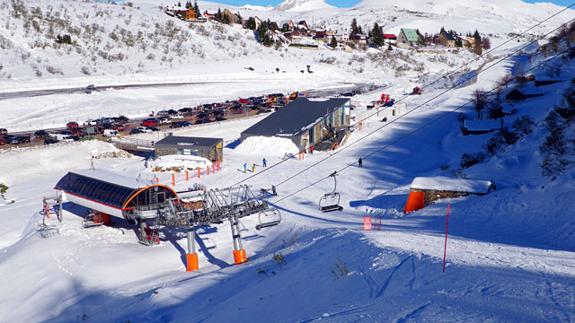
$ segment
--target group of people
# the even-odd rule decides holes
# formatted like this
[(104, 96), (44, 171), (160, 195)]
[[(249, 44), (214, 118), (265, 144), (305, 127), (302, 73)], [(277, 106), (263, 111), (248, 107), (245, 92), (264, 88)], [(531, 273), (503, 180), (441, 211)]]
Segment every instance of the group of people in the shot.
[[(243, 164), (243, 172), (246, 173), (248, 169), (248, 164), (247, 162)], [(262, 161), (262, 165), (263, 167), (267, 167), (267, 162), (266, 158), (263, 158)], [(257, 164), (253, 163), (251, 169), (252, 172), (255, 173)]]

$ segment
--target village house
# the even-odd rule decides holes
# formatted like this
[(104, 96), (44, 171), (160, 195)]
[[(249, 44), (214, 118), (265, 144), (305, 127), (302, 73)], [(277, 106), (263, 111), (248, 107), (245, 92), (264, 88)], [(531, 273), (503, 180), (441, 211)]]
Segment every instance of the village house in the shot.
[(286, 106), (241, 133), (241, 142), (250, 137), (255, 137), (259, 136), (268, 137), (279, 137), (291, 139), (300, 150), (307, 150), (312, 146), (316, 147), (324, 140), (330, 140), (337, 137), (339, 133), (347, 133), (350, 123), (351, 113), (350, 104), (350, 100), (346, 98), (333, 98), (325, 100), (312, 100), (300, 97), (290, 103)]
[(413, 29), (402, 28), (397, 38), (397, 45), (404, 48), (415, 47), (419, 46), (423, 41), (423, 38), (421, 34), (417, 30)]
[(397, 36), (394, 34), (384, 33), (383, 35), (384, 41), (386, 44), (391, 45), (395, 45), (397, 41)]
[(453, 33), (445, 31), (446, 30), (442, 29), (441, 32), (434, 37), (433, 42), (440, 45), (451, 48), (456, 47), (457, 39), (455, 35)]

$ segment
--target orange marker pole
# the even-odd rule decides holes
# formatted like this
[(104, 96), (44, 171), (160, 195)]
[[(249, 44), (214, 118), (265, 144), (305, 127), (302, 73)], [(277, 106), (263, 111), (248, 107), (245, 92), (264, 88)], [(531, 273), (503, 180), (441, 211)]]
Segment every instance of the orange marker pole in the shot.
[(215, 173), (215, 164), (212, 164), (212, 173)]
[(175, 186), (176, 182), (175, 179), (175, 175), (176, 174), (172, 173), (172, 186)]
[(206, 175), (210, 175), (210, 168), (208, 165), (206, 168)]
[(185, 172), (185, 180), (188, 181), (189, 181), (189, 173), (187, 169)]
[(201, 176), (201, 170), (198, 166), (197, 171), (197, 177), (200, 178)]

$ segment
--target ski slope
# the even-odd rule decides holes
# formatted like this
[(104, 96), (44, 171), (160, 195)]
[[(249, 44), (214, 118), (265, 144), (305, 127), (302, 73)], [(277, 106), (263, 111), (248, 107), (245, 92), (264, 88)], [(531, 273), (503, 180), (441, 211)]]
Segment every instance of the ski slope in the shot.
[[(81, 216), (85, 210), (67, 204), (59, 234), (43, 240), (36, 230), (42, 196), (53, 194), (52, 186), (69, 170), (90, 168), (90, 157), (116, 151), (110, 144), (93, 141), (1, 152), (0, 159), (0, 181), (10, 185), (8, 197), (17, 202), (0, 206), (0, 287), (0, 321), (116, 321), (225, 322), (240, 321), (283, 322), (324, 320), (338, 322), (361, 321), (575, 321), (575, 234), (575, 222), (568, 211), (575, 194), (573, 169), (554, 182), (541, 175), (539, 155), (533, 151), (544, 139), (543, 119), (572, 84), (570, 80), (575, 73), (575, 62), (537, 56), (531, 63), (563, 64), (558, 78), (564, 81), (539, 89), (546, 95), (516, 105), (518, 113), (505, 119), (506, 125), (526, 114), (538, 122), (534, 132), (479, 165), (459, 171), (460, 154), (480, 150), (492, 135), (461, 136), (456, 116), (460, 111), (470, 117), (476, 114), (471, 106), (459, 107), (468, 101), (475, 89), (492, 89), (503, 75), (515, 72), (518, 59), (511, 58), (481, 73), (475, 83), (454, 90), (427, 104), (422, 104), (442, 91), (438, 88), (405, 100), (407, 116), (398, 119), (388, 118), (388, 125), (380, 131), (382, 114), (365, 121), (364, 129), (353, 133), (347, 145), (334, 152), (317, 152), (301, 160), (282, 161), (281, 156), (243, 154), (232, 145), (226, 146), (221, 172), (187, 182), (179, 175), (176, 189), (184, 189), (196, 182), (212, 187), (224, 187), (244, 180), (256, 190), (277, 185), (278, 196), (268, 200), (282, 212), (283, 224), (265, 231), (256, 231), (256, 218), (242, 219), (242, 236), (250, 261), (242, 266), (232, 266), (231, 234), (227, 222), (199, 232), (200, 272), (184, 272), (185, 233), (165, 230), (159, 247), (142, 247), (130, 226), (81, 228)], [(444, 200), (407, 216), (401, 213), (412, 181), (417, 176), (456, 176), (494, 181), (498, 190), (487, 195)], [(130, 176), (153, 177), (140, 158), (97, 158), (93, 165)], [(233, 140), (244, 129), (261, 119), (257, 118), (226, 122), (183, 131)], [(338, 185), (344, 212), (320, 213), (317, 203), (321, 196), (332, 189), (331, 179), (321, 180), (335, 170), (339, 170)], [(447, 272), (442, 272), (445, 214), (448, 203), (452, 204), (447, 251)], [(370, 93), (352, 98), (361, 114), (365, 103), (377, 98), (380, 93)], [(367, 213), (382, 229), (363, 232), (362, 220)], [(388, 88), (393, 97), (401, 97), (405, 87), (397, 83)], [(241, 172), (242, 163), (257, 164), (256, 174)], [(544, 65), (533, 72), (545, 78), (549, 70)], [(276, 166), (267, 170), (260, 166), (263, 157)], [(169, 172), (159, 176), (162, 183), (170, 183)], [(356, 167), (357, 158), (363, 157), (363, 168)], [(274, 260), (274, 254), (282, 254), (284, 261)]]

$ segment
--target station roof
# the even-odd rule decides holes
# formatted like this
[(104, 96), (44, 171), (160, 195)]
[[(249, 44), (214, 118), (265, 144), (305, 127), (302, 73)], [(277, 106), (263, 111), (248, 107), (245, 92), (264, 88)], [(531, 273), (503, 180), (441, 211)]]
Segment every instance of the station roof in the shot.
[(173, 146), (171, 145), (182, 146), (194, 146), (211, 147), (223, 141), (223, 138), (196, 137), (178, 136), (169, 135), (156, 143), (156, 146), (168, 145)]
[(244, 131), (244, 134), (260, 136), (294, 136), (311, 125), (315, 124), (324, 117), (349, 102), (348, 98), (332, 98), (325, 100), (310, 100), (306, 98), (298, 98), (281, 109)]
[(135, 196), (149, 188), (158, 187), (162, 187), (172, 193), (176, 197), (176, 193), (171, 189), (162, 185), (153, 185), (145, 181), (143, 181), (116, 173), (104, 170), (92, 170), (86, 170), (72, 171), (67, 174), (56, 184), (55, 189), (96, 202), (104, 204), (117, 209), (126, 209), (127, 205)]

